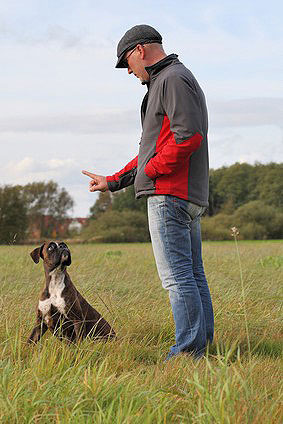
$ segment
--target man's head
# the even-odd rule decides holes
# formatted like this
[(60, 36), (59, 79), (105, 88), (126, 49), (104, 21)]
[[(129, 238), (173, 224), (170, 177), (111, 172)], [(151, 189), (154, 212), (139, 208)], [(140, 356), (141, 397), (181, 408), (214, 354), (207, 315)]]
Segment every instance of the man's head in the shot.
[(127, 68), (129, 74), (133, 73), (143, 82), (148, 81), (149, 77), (145, 69), (146, 66), (152, 65), (166, 56), (162, 46), (162, 37), (152, 26), (142, 24), (144, 25), (137, 25), (128, 30), (120, 40), (117, 47), (117, 56), (118, 58), (116, 68)]

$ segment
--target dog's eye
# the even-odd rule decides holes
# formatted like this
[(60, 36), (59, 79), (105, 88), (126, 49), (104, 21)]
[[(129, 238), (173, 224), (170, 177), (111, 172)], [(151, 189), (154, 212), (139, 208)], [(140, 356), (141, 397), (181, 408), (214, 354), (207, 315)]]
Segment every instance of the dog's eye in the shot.
[(52, 251), (54, 249), (54, 245), (50, 245), (48, 248), (48, 251)]

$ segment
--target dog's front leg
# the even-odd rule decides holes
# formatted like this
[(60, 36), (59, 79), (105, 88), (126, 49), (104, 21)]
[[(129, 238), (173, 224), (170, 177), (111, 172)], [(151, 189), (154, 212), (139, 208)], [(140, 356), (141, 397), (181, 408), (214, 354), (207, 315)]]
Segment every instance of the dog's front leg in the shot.
[(41, 318), (41, 317), (38, 316), (36, 321), (36, 325), (32, 331), (27, 341), (27, 343), (31, 344), (32, 343), (37, 343), (44, 334), (47, 331), (48, 327)]

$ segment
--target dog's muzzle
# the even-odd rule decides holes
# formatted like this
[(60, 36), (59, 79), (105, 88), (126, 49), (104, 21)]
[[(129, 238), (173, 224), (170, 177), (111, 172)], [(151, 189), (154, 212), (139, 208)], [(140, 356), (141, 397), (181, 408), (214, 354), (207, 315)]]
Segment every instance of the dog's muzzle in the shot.
[(69, 250), (65, 249), (63, 249), (61, 253), (60, 263), (63, 265), (64, 264), (69, 265), (71, 262), (71, 258), (70, 260), (71, 256)]
[(68, 259), (70, 255), (69, 251), (65, 249), (65, 250), (62, 251), (61, 256), (61, 261)]

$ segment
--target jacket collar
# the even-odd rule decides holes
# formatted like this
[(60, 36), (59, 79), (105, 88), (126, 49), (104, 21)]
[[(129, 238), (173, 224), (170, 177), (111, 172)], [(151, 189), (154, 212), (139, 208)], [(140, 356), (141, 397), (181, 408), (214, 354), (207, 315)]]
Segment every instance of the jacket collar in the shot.
[(175, 54), (171, 54), (154, 64), (145, 68), (145, 69), (148, 73), (150, 78), (150, 80), (154, 77), (163, 69), (169, 65), (173, 63), (175, 63), (179, 62), (178, 57), (179, 56)]

